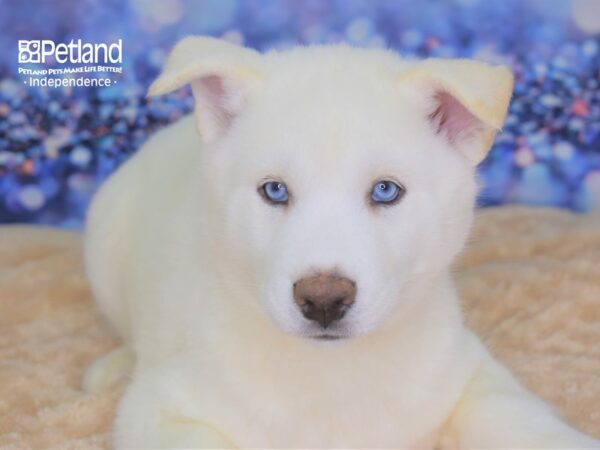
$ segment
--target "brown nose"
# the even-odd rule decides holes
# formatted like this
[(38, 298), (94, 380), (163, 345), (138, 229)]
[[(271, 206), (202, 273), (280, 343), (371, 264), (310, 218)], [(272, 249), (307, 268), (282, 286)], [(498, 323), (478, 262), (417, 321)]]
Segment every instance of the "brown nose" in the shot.
[(341, 319), (354, 302), (356, 294), (356, 287), (355, 282), (347, 278), (331, 273), (320, 273), (313, 276), (303, 278), (294, 284), (293, 291), (294, 299), (307, 319), (318, 322), (323, 328), (327, 328), (332, 322)]

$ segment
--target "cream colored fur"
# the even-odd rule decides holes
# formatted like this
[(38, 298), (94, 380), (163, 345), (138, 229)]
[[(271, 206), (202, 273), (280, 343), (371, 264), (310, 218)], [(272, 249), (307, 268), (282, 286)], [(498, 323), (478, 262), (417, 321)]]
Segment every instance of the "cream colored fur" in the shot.
[[(86, 264), (98, 305), (135, 354), (134, 377), (121, 402), (115, 426), (116, 448), (244, 447), (251, 448), (595, 448), (599, 444), (561, 422), (545, 404), (526, 391), (465, 327), (448, 268), (469, 234), (476, 188), (474, 165), (482, 159), (505, 114), (512, 84), (508, 70), (472, 61), (405, 61), (390, 52), (355, 49), (343, 46), (307, 48), (264, 55), (210, 38), (187, 38), (174, 49), (163, 75), (151, 86), (151, 94), (161, 94), (191, 82), (196, 101), (196, 113), (158, 133), (104, 185), (92, 205), (86, 234)], [(357, 283), (357, 301), (334, 331), (345, 339), (332, 342), (317, 341), (319, 330), (303, 317), (292, 298), (292, 283), (311, 271), (336, 269)], [(382, 177), (398, 180), (407, 190), (399, 204), (386, 207), (368, 205), (369, 186)], [(262, 179), (284, 179), (293, 196), (286, 208), (269, 206), (258, 193)], [(97, 364), (87, 377), (89, 390), (114, 379), (114, 361), (124, 361), (124, 351)], [(440, 90), (456, 101), (447, 109), (461, 117), (436, 122), (432, 117)], [(438, 131), (462, 123), (469, 132)]]

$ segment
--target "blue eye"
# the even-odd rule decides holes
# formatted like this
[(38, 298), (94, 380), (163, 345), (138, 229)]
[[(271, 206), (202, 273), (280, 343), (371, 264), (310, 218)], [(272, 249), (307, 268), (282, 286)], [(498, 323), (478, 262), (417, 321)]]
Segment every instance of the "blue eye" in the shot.
[(289, 197), (287, 187), (284, 182), (274, 181), (270, 181), (263, 184), (261, 189), (264, 196), (269, 202), (276, 204), (287, 204)]
[(373, 202), (381, 204), (392, 204), (396, 202), (401, 196), (404, 192), (404, 189), (394, 182), (386, 180), (378, 181), (373, 185), (370, 197)]

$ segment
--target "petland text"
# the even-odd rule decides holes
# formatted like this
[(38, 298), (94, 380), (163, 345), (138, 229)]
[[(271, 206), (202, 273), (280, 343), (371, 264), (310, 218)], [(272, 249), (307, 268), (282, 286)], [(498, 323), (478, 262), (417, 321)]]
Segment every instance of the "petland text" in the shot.
[(120, 39), (115, 43), (108, 45), (104, 43), (85, 43), (79, 38), (77, 41), (71, 40), (69, 44), (61, 43), (57, 44), (51, 40), (19, 40), (18, 44), (19, 52), (19, 63), (38, 63), (55, 62), (61, 64), (99, 64), (101, 63), (122, 64), (122, 40)]

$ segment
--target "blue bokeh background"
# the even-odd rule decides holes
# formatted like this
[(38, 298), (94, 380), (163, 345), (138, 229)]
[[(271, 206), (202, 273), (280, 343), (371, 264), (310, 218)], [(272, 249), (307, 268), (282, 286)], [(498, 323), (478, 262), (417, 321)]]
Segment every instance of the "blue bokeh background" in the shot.
[[(479, 203), (483, 206), (510, 203), (555, 206), (581, 212), (600, 209), (600, 1), (592, 0), (450, 0), (446, 1), (370, 0), (104, 0), (66, 1), (0, 0), (0, 135), (0, 223), (25, 222), (51, 224), (72, 228), (80, 227), (91, 196), (100, 183), (143, 143), (150, 133), (189, 112), (192, 105), (188, 88), (159, 99), (145, 100), (147, 86), (157, 74), (169, 50), (179, 38), (191, 34), (209, 34), (263, 50), (294, 45), (345, 41), (358, 46), (394, 48), (407, 57), (473, 57), (510, 66), (516, 75), (514, 97), (504, 130), (498, 135), (494, 148), (480, 168), (483, 184)], [(17, 44), (18, 39), (51, 39), (58, 43), (80, 39), (90, 42), (112, 42), (123, 39), (123, 74), (115, 77), (119, 82), (111, 88), (29, 88), (18, 73)]]

